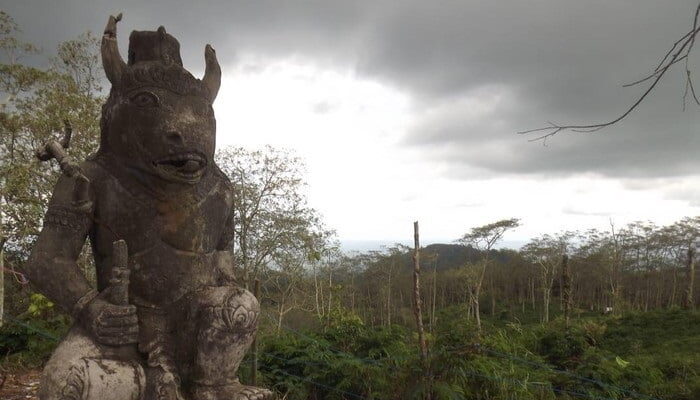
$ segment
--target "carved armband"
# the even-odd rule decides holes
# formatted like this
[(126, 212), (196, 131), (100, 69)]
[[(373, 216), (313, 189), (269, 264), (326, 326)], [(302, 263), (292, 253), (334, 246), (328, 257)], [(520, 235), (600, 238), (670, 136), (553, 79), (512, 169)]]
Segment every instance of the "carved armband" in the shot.
[(90, 216), (85, 212), (73, 207), (67, 206), (51, 205), (48, 209), (44, 219), (44, 226), (62, 227), (80, 231), (87, 231), (91, 223)]

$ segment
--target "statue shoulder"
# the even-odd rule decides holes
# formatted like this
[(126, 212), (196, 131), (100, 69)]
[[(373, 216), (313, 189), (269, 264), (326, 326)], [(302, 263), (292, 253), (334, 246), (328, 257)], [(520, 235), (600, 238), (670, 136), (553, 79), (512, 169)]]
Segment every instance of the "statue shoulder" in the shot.
[(97, 156), (93, 155), (84, 160), (80, 165), (80, 168), (88, 179), (92, 182), (101, 181), (106, 179), (110, 176), (99, 162)]
[(110, 174), (105, 167), (104, 163), (100, 161), (99, 156), (93, 155), (88, 158), (79, 165), (84, 174), (88, 179), (93, 190), (100, 190), (108, 189), (116, 183), (116, 179), (113, 174)]
[(214, 167), (213, 173), (220, 186), (227, 196), (232, 198), (234, 190), (233, 185), (228, 176), (216, 165)]

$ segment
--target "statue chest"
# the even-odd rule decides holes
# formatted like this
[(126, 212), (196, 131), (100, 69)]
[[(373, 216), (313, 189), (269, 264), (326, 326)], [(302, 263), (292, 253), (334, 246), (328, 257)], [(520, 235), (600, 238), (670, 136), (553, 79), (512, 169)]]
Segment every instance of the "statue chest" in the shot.
[(110, 251), (112, 241), (118, 239), (126, 240), (131, 254), (157, 247), (162, 243), (174, 251), (197, 253), (209, 253), (214, 251), (224, 230), (227, 217), (231, 211), (231, 196), (215, 183), (205, 194), (194, 197), (190, 194), (179, 195), (175, 193), (171, 198), (159, 199), (135, 195), (119, 185), (105, 185), (104, 189), (98, 196), (95, 215), (94, 246), (101, 250)]

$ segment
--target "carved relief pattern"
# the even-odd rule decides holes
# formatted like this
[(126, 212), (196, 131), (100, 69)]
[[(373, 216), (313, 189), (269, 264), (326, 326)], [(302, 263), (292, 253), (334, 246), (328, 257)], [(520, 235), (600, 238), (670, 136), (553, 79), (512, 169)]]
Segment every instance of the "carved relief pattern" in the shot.
[(127, 69), (119, 84), (120, 89), (125, 90), (132, 90), (140, 87), (153, 86), (164, 88), (179, 94), (191, 94), (201, 96), (207, 96), (208, 92), (200, 80), (195, 78), (189, 73), (177, 65), (148, 65), (147, 67), (133, 66)]
[(240, 335), (245, 334), (254, 333), (257, 327), (259, 312), (256, 300), (249, 298), (253, 296), (236, 287), (227, 297), (223, 305), (210, 307), (206, 311), (209, 315), (207, 319), (212, 322), (212, 328), (224, 331), (232, 332)]
[(61, 391), (60, 400), (87, 400), (88, 384), (87, 368), (84, 360), (79, 360), (81, 361), (73, 365), (70, 369), (64, 385)]
[(74, 230), (81, 231), (87, 230), (91, 222), (89, 216), (85, 213), (71, 207), (66, 206), (52, 205), (48, 209), (44, 219), (44, 226), (49, 226), (69, 228)]

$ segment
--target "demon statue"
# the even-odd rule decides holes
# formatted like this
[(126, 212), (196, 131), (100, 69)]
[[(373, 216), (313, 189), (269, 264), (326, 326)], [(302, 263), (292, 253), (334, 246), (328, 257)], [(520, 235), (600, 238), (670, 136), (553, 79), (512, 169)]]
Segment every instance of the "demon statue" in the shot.
[[(156, 31), (133, 31), (129, 39), (128, 62), (123, 61), (117, 48), (116, 26), (122, 15), (109, 18), (102, 41), (101, 50), (104, 69), (112, 87), (102, 111), (100, 148), (93, 157), (79, 165), (73, 163), (57, 142), (48, 143), (39, 153), (40, 158), (57, 158), (63, 171), (46, 212), (43, 230), (34, 248), (27, 272), (35, 287), (73, 315), (75, 324), (46, 365), (40, 388), (41, 400), (180, 400), (273, 399), (272, 391), (240, 384), (236, 372), (257, 331), (259, 304), (252, 294), (234, 284), (232, 258), (227, 250), (233, 237), (232, 206), (232, 185), (214, 163), (215, 121), (212, 105), (219, 89), (221, 73), (213, 48), (205, 46), (205, 77), (197, 79), (182, 67), (178, 41), (161, 27)], [(89, 236), (96, 266), (97, 288), (92, 288), (75, 262)]]

